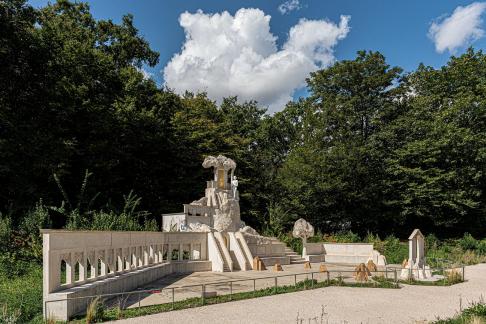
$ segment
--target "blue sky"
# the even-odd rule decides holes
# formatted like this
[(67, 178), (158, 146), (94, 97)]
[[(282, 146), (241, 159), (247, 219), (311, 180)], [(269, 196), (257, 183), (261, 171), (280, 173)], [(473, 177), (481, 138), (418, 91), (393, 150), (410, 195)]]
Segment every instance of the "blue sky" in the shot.
[[(255, 96), (262, 102), (275, 108), (288, 98), (288, 94), (295, 97), (303, 93), (301, 88), (304, 76), (311, 70), (331, 64), (329, 56), (337, 60), (354, 58), (357, 51), (362, 49), (380, 51), (391, 65), (399, 65), (407, 71), (415, 69), (419, 63), (439, 67), (446, 63), (451, 54), (460, 55), (470, 44), (478, 49), (485, 48), (486, 39), (482, 37), (483, 23), (481, 17), (486, 7), (482, 2), (463, 15), (476, 14), (475, 21), (463, 21), (468, 18), (458, 17), (458, 22), (440, 30), (443, 22), (452, 16), (457, 7), (468, 7), (473, 1), (447, 1), (443, 0), (411, 1), (344, 0), (334, 1), (289, 0), (296, 8), (283, 14), (278, 7), (285, 2), (280, 0), (264, 1), (168, 1), (145, 0), (141, 1), (125, 0), (93, 0), (88, 2), (95, 17), (101, 19), (111, 19), (118, 23), (125, 13), (133, 13), (135, 25), (155, 50), (160, 53), (160, 62), (156, 67), (146, 69), (159, 84), (164, 84), (164, 69), (175, 54), (180, 53), (188, 31), (181, 27), (179, 20), (184, 11), (194, 15), (200, 8), (205, 16), (187, 16), (193, 38), (199, 37), (195, 49), (207, 40), (209, 50), (216, 39), (210, 37), (196, 36), (198, 23), (204, 23), (203, 18), (227, 11), (231, 19), (240, 8), (256, 8), (271, 17), (269, 21), (270, 34), (277, 37), (275, 51), (253, 49), (257, 54), (265, 56), (277, 53), (285, 46), (289, 47), (289, 32), (303, 17), (308, 21), (328, 22), (333, 26), (322, 23), (301, 29), (310, 37), (321, 27), (333, 27), (336, 37), (330, 40), (324, 35), (313, 40), (313, 46), (322, 41), (331, 43), (318, 50), (327, 57), (309, 56), (315, 65), (313, 69), (308, 62), (290, 66), (292, 75), (300, 75), (288, 85), (278, 86), (267, 94), (255, 88), (279, 83), (278, 74), (254, 86), (248, 85), (248, 90), (241, 93), (221, 86), (227, 83), (246, 86), (251, 80), (227, 80), (221, 85), (217, 84), (221, 78), (225, 78), (224, 71), (215, 71), (213, 76), (206, 77), (216, 69), (209, 69), (187, 64), (189, 55), (193, 55), (195, 50), (186, 53), (166, 71), (175, 89), (204, 87), (217, 101), (221, 95), (213, 86), (243, 97)], [(223, 47), (220, 51), (224, 57), (220, 60), (232, 66), (236, 54), (227, 52), (237, 45), (230, 45), (230, 49)], [(434, 21), (438, 30), (436, 43), (427, 35)], [(215, 27), (207, 33), (215, 34), (226, 27), (213, 21)], [(261, 70), (262, 66), (268, 67), (268, 61), (256, 61), (254, 68)], [(30, 0), (34, 7), (44, 6), (47, 2), (43, 0)], [(191, 74), (202, 80), (192, 84), (187, 79)], [(263, 16), (253, 12), (254, 21), (262, 22)], [(350, 16), (349, 21), (341, 22), (341, 15)], [(212, 55), (218, 59), (217, 46)], [(190, 70), (181, 72), (181, 64)], [(284, 73), (280, 78), (293, 79)], [(245, 58), (245, 62), (253, 62), (253, 58)], [(242, 16), (250, 16), (248, 12), (242, 12)], [(447, 39), (451, 33), (455, 40)], [(281, 62), (280, 70), (287, 65)], [(299, 65), (303, 72), (299, 74)], [(212, 57), (205, 57), (209, 62)], [(470, 32), (465, 36), (460, 34)]]

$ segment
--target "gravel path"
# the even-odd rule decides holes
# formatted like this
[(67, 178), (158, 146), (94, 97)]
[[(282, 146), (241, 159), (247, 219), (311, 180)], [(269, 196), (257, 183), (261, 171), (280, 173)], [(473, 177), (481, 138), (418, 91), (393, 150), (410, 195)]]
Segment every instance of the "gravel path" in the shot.
[[(317, 317), (320, 324), (322, 305), (326, 313), (323, 323), (415, 323), (419, 321), (427, 321), (454, 316), (460, 308), (461, 303), (465, 308), (471, 302), (480, 300), (486, 293), (486, 264), (466, 267), (466, 278), (467, 282), (449, 287), (415, 286), (406, 285), (399, 289), (355, 288), (343, 287), (331, 287), (246, 300), (158, 314), (119, 321), (115, 323), (199, 323), (296, 323), (297, 316), (304, 319), (303, 323), (309, 323), (309, 319)], [(312, 319), (310, 323), (317, 323)]]

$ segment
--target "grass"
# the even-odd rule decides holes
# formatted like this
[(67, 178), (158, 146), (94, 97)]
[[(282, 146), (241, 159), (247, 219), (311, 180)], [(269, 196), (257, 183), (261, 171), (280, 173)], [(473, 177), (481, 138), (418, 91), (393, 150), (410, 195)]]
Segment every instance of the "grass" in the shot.
[[(15, 323), (26, 323), (33, 320), (37, 317), (42, 316), (42, 268), (38, 265), (33, 266), (26, 274), (19, 276), (7, 276), (0, 273), (0, 305), (2, 305), (0, 316), (0, 323), (6, 322)], [(6, 319), (11, 319), (16, 318), (16, 321)]]
[(435, 281), (430, 281), (410, 280), (400, 280), (399, 282), (402, 284), (412, 285), (429, 286), (451, 286), (460, 283), (464, 282), (463, 280), (457, 281), (450, 281), (445, 278)]
[(474, 303), (469, 307), (465, 309), (459, 314), (452, 318), (446, 319), (440, 319), (434, 322), (434, 324), (482, 324), (486, 323), (486, 305), (483, 300), (477, 303)]
[[(319, 282), (316, 280), (307, 279), (299, 282), (295, 285), (291, 285), (271, 287), (250, 292), (244, 292), (234, 293), (230, 295), (222, 295), (211, 297), (207, 297), (203, 299), (199, 297), (190, 298), (172, 303), (167, 303), (136, 308), (126, 309), (121, 309), (118, 307), (109, 308), (104, 313), (103, 321), (109, 321), (124, 318), (129, 318), (148, 315), (176, 310), (198, 307), (205, 305), (219, 304), (228, 302), (269, 296), (279, 294), (283, 294), (318, 288), (333, 286), (339, 286), (363, 288), (389, 288), (394, 289), (399, 288), (393, 282), (377, 277), (373, 277), (373, 281), (358, 283), (352, 283), (346, 282), (341, 278)], [(78, 317), (71, 322), (75, 323), (86, 323), (86, 317)]]

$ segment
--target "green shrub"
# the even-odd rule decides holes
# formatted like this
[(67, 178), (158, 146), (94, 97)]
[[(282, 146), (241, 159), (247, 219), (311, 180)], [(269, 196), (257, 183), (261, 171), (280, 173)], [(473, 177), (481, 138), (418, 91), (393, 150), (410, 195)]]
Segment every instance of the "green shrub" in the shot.
[(392, 235), (390, 235), (385, 239), (384, 244), (384, 249), (383, 253), (387, 259), (387, 263), (392, 264), (398, 264), (408, 257), (408, 244), (402, 244), (399, 239)]
[(282, 234), (278, 237), (280, 241), (281, 241), (291, 248), (294, 252), (301, 254), (302, 254), (303, 247), (302, 243), (302, 239), (298, 238), (293, 238), (292, 233), (288, 233), (286, 234)]
[(464, 251), (471, 250), (476, 250), (478, 246), (478, 242), (471, 234), (467, 233), (465, 233), (463, 237), (464, 238), (459, 239), (458, 242), (460, 246)]
[(479, 241), (477, 247), (477, 252), (481, 255), (486, 255), (486, 239), (482, 239), (484, 240)]
[(103, 303), (101, 302), (99, 297), (95, 297), (91, 302), (88, 307), (86, 311), (86, 324), (89, 324), (103, 321), (105, 310)]
[(3, 216), (0, 212), (0, 253), (8, 251), (10, 248), (10, 242), (13, 228), (12, 227), (12, 223), (10, 217), (6, 216)]
[(49, 214), (49, 209), (44, 205), (42, 200), (38, 201), (34, 208), (28, 211), (25, 217), (20, 225), (20, 233), (23, 239), (25, 240), (27, 247), (23, 252), (31, 258), (33, 258), (40, 263), (42, 259), (42, 237), (40, 231), (40, 229), (52, 228), (52, 223)]
[(334, 242), (341, 243), (356, 243), (361, 242), (361, 239), (358, 234), (356, 234), (351, 231), (342, 231), (344, 232), (339, 232), (334, 234), (331, 236), (334, 240)]
[(372, 233), (368, 233), (364, 240), (364, 242), (369, 243), (373, 243), (373, 245), (374, 249), (378, 251), (382, 254), (384, 254), (385, 248), (385, 241), (382, 241), (378, 235), (373, 235)]
[(425, 241), (426, 251), (439, 249), (440, 243), (440, 242), (436, 235), (432, 234), (428, 234), (425, 238)]

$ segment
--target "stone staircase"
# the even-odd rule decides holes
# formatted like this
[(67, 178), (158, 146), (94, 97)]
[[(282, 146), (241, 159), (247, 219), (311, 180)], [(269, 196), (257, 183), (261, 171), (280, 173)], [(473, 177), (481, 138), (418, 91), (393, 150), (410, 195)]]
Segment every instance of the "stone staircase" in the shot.
[(286, 246), (285, 251), (285, 255), (290, 257), (290, 264), (301, 264), (305, 263), (306, 260), (299, 255), (290, 248)]
[(226, 258), (222, 248), (221, 243), (218, 238), (215, 238), (215, 241), (220, 254), (223, 260), (223, 271), (225, 272), (229, 272), (233, 270), (229, 267), (228, 262), (230, 260), (226, 260)]

